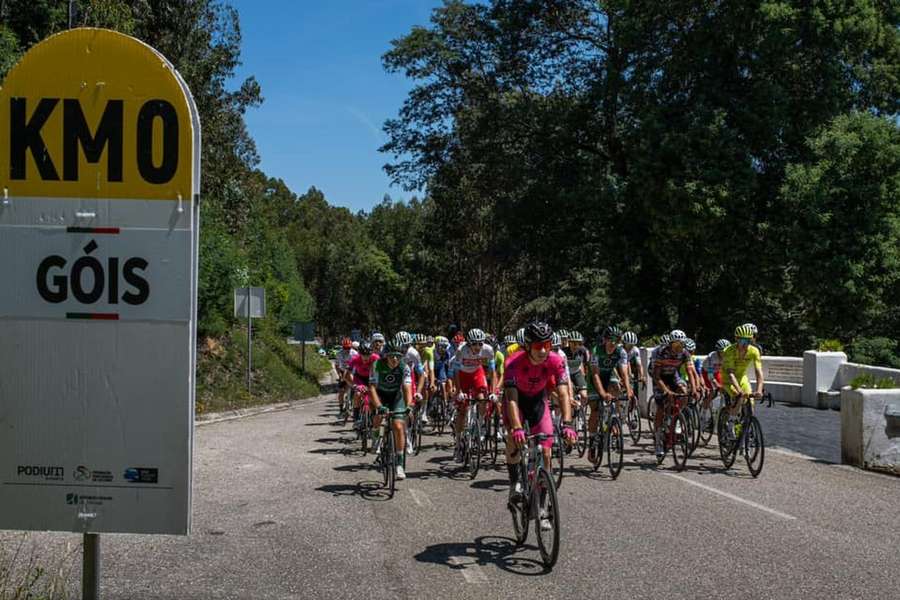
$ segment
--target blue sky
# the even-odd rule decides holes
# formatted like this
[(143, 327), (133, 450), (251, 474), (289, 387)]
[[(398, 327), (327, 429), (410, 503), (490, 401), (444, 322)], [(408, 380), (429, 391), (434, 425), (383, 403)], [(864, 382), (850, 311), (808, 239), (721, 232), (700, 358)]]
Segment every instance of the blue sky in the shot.
[(281, 178), (299, 195), (313, 185), (322, 190), (331, 204), (358, 210), (372, 208), (387, 192), (395, 199), (406, 199), (413, 195), (391, 185), (381, 166), (391, 158), (376, 149), (386, 141), (381, 130), (384, 121), (396, 115), (412, 83), (401, 75), (388, 75), (381, 66), (381, 55), (389, 49), (390, 41), (407, 33), (414, 24), (427, 25), (432, 8), (441, 5), (440, 0), (342, 0), (336, 1), (230, 0), (240, 15), (242, 34), (242, 64), (237, 71), (237, 81), (253, 74), (261, 84), (265, 103), (247, 114), (246, 121), (259, 150), (262, 170), (270, 176)]

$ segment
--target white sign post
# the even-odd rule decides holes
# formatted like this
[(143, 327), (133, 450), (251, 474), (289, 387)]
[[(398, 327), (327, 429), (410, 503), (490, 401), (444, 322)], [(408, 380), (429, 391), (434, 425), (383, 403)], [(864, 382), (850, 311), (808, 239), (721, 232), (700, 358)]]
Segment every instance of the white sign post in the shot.
[(85, 534), (84, 598), (96, 598), (99, 579), (99, 532), (188, 535), (191, 527), (192, 452), (195, 386), (199, 211), (200, 125), (193, 99), (182, 78), (162, 55), (136, 39), (108, 30), (81, 28), (57, 34), (32, 47), (8, 74), (0, 91), (0, 269), (0, 365), (0, 529), (72, 531)]
[(252, 318), (264, 318), (266, 314), (265, 289), (260, 287), (243, 287), (234, 289), (234, 316), (237, 318), (246, 317), (248, 322), (248, 352), (247, 375), (247, 387), (248, 393), (251, 392), (252, 346)]

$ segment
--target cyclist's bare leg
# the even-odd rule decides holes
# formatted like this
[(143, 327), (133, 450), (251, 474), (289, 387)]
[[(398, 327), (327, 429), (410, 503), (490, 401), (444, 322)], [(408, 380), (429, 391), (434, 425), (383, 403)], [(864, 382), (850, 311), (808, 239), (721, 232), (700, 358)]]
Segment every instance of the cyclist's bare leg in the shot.
[(401, 449), (399, 453), (403, 452), (405, 448), (405, 419), (392, 419), (392, 426), (395, 443), (395, 448)]

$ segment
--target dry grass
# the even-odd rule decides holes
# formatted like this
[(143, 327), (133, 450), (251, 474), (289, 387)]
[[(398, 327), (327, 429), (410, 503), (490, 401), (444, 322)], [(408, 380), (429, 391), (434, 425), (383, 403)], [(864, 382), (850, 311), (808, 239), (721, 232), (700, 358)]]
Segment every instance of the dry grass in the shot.
[(55, 553), (55, 558), (48, 559), (46, 550), (30, 533), (18, 533), (4, 539), (0, 548), (0, 600), (64, 600), (77, 597), (71, 588), (71, 577), (78, 566), (81, 550), (80, 545), (67, 541), (61, 551)]

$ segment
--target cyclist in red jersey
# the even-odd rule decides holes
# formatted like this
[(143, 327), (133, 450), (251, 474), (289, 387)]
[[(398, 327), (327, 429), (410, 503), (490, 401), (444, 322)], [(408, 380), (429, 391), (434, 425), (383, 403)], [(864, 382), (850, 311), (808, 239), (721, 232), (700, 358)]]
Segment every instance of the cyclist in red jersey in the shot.
[(557, 354), (552, 352), (552, 328), (545, 322), (530, 323), (525, 330), (525, 351), (513, 356), (506, 368), (504, 376), (504, 386), (506, 401), (505, 423), (507, 427), (506, 457), (510, 483), (510, 501), (514, 500), (521, 494), (522, 488), (518, 478), (518, 470), (515, 466), (521, 459), (520, 449), (524, 447), (526, 439), (523, 423), (528, 422), (531, 434), (543, 433), (552, 436), (541, 442), (546, 466), (550, 467), (553, 429), (547, 385), (551, 378), (555, 378), (563, 422), (563, 433), (568, 443), (574, 442), (576, 434), (572, 426), (568, 375), (565, 361)]

